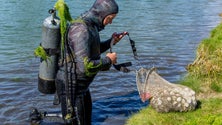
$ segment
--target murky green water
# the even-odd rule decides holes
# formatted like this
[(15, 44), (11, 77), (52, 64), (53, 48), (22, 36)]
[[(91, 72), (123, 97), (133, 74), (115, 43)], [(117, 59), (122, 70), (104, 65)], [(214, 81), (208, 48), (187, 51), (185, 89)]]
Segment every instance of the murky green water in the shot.
[[(152, 0), (138, 0), (140, 1), (131, 0), (125, 1), (121, 0), (117, 0), (120, 7), (120, 13), (111, 25), (101, 32), (101, 39), (109, 38), (113, 32), (117, 32), (128, 31), (135, 42), (138, 51), (139, 61), (135, 61), (133, 57), (128, 39), (124, 38), (119, 44), (112, 49), (118, 53), (118, 62), (132, 61), (134, 65), (130, 68), (135, 70), (141, 67), (150, 68), (154, 66), (157, 67), (159, 73), (165, 78), (171, 82), (175, 82), (181, 79), (186, 72), (185, 68), (188, 63), (192, 62), (195, 56), (195, 50), (199, 42), (203, 39), (208, 37), (210, 30), (220, 23), (221, 19), (218, 15), (222, 10), (222, 1), (218, 0), (160, 0), (156, 1)], [(37, 89), (37, 77), (38, 73), (39, 59), (34, 57), (33, 50), (38, 46), (41, 41), (41, 30), (42, 22), (48, 15), (47, 11), (53, 6), (56, 1), (30, 0), (6, 0), (1, 2), (0, 15), (0, 70), (0, 123), (7, 125), (22, 125), (29, 124), (28, 120), (29, 112), (34, 106), (42, 110), (51, 111), (55, 111), (59, 110), (59, 106), (52, 106), (53, 95), (42, 95)], [(139, 99), (135, 82), (135, 73), (133, 72), (126, 74), (112, 70), (108, 72), (103, 72), (99, 74), (91, 85), (91, 89), (93, 101), (93, 125), (123, 125), (125, 120), (133, 113), (148, 105), (142, 103)], [(89, 8), (92, 4), (94, 0), (66, 0), (70, 8), (71, 14), (75, 17)]]

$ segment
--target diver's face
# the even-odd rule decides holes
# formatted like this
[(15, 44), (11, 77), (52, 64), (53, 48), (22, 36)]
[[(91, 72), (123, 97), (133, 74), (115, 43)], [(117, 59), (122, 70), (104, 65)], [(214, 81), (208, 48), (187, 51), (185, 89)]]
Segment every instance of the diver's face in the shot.
[(103, 25), (105, 26), (109, 24), (112, 24), (112, 20), (116, 17), (116, 14), (113, 14), (106, 16), (103, 21)]

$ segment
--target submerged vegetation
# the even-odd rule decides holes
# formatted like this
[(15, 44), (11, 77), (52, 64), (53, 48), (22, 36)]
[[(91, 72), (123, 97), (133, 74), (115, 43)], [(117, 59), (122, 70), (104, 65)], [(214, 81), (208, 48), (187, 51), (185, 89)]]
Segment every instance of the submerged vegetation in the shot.
[(221, 125), (222, 123), (222, 64), (222, 23), (212, 30), (209, 38), (203, 40), (199, 45), (196, 52), (196, 58), (193, 63), (188, 65), (187, 68), (188, 73), (179, 83), (187, 86), (193, 89), (197, 93), (197, 98), (200, 102), (199, 106), (195, 111), (187, 112), (182, 112), (160, 113), (156, 112), (151, 106), (142, 110), (138, 114), (134, 114), (127, 122), (126, 125)]

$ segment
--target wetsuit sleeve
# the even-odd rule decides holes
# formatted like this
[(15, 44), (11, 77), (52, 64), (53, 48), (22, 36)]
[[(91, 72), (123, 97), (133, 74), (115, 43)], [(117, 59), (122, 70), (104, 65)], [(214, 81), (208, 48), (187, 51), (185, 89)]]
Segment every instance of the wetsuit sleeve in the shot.
[(98, 73), (96, 72), (102, 71), (109, 70), (111, 66), (111, 59), (109, 57), (105, 57), (97, 59), (89, 58), (90, 57), (85, 57), (84, 60), (84, 64), (86, 72), (87, 77), (88, 76), (92, 76), (96, 74)]
[[(104, 70), (108, 70), (111, 66), (111, 61), (108, 57), (100, 58), (100, 53), (93, 55), (91, 54), (92, 46), (91, 40), (89, 37), (89, 33), (87, 29), (88, 28), (83, 25), (80, 25), (76, 26), (71, 26), (68, 36), (69, 40), (71, 46), (74, 50), (77, 61), (78, 62), (84, 62), (79, 64), (78, 65), (79, 70), (84, 72), (86, 75), (90, 77), (98, 73), (99, 71)], [(95, 46), (94, 44), (93, 46)]]
[(110, 48), (111, 38), (105, 41), (101, 42), (100, 47), (100, 52), (102, 53), (106, 51)]

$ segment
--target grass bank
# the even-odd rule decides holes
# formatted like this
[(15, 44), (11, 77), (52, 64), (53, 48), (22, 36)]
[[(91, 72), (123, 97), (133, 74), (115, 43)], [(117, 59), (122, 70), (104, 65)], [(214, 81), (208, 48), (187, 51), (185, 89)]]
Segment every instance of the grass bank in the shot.
[(201, 41), (197, 49), (196, 53), (196, 57), (193, 63), (188, 65), (187, 68), (188, 73), (179, 83), (187, 86), (193, 89), (197, 93), (197, 98), (200, 102), (199, 107), (195, 111), (187, 112), (183, 112), (159, 113), (155, 111), (152, 107), (148, 107), (135, 114), (127, 121), (126, 125), (222, 125), (222, 23), (215, 28), (211, 31), (210, 37)]
[(127, 125), (221, 125), (222, 123), (222, 99), (219, 99), (218, 98), (214, 99), (200, 100), (202, 104), (201, 103), (201, 107), (194, 111), (190, 112), (183, 113), (179, 112), (163, 113), (159, 113), (150, 107), (146, 108), (142, 110), (137, 114), (133, 115), (127, 122)]

